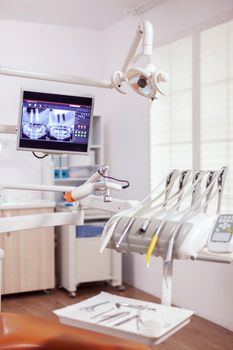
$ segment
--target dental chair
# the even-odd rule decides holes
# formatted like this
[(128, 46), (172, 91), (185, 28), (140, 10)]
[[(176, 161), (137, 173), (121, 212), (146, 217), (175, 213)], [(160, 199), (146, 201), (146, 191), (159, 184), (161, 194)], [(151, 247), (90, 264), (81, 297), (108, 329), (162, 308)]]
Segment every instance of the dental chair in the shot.
[(141, 345), (134, 342), (106, 335), (101, 334), (78, 328), (61, 324), (56, 320), (48, 319), (40, 317), (21, 314), (7, 313), (0, 313), (0, 350), (31, 350), (35, 349), (58, 350), (89, 350), (93, 349), (98, 350), (150, 350), (146, 345)]

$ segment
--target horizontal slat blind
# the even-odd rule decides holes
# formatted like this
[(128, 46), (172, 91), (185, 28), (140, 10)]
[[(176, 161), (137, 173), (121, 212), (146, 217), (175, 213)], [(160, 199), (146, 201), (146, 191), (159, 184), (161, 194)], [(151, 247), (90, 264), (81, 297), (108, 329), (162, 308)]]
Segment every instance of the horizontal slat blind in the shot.
[(151, 107), (150, 120), (150, 146), (151, 167), (150, 171), (151, 187), (152, 190), (170, 170), (176, 168), (181, 169), (192, 168), (192, 75), (192, 38), (190, 36), (165, 46), (155, 49), (152, 56), (152, 62), (161, 69), (169, 73), (170, 77), (169, 83), (165, 83), (161, 88), (165, 90), (166, 96), (161, 96), (158, 101), (154, 101)]
[(233, 21), (229, 21), (215, 27), (205, 30), (201, 32), (201, 119), (201, 167), (205, 169), (217, 169), (224, 165), (229, 166), (229, 170), (223, 200), (222, 211), (232, 211), (233, 205)]

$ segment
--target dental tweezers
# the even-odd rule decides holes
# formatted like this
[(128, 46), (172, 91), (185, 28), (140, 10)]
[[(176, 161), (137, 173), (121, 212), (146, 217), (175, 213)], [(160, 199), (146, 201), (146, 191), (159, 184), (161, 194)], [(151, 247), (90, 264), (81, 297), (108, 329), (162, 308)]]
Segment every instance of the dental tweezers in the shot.
[(100, 323), (111, 320), (116, 320), (114, 319), (120, 318), (126, 316), (127, 316), (131, 313), (129, 312), (124, 311), (126, 312), (121, 312), (111, 315), (107, 316), (103, 318), (99, 321), (96, 323)]

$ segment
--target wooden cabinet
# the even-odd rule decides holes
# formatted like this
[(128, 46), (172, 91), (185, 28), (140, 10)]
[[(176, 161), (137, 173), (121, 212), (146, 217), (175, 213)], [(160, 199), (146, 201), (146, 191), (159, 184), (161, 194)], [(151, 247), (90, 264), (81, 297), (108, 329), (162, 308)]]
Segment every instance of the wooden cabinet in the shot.
[[(55, 247), (54, 238), (54, 227), (39, 228), (21, 231), (9, 232), (0, 235), (0, 246), (4, 251), (4, 256), (2, 274), (2, 294), (6, 294), (38, 290), (42, 290), (54, 288), (55, 284), (54, 251)], [(2, 210), (1, 213), (3, 217), (34, 214), (41, 213), (46, 213), (53, 212), (53, 208), (38, 208), (34, 209), (18, 209)]]

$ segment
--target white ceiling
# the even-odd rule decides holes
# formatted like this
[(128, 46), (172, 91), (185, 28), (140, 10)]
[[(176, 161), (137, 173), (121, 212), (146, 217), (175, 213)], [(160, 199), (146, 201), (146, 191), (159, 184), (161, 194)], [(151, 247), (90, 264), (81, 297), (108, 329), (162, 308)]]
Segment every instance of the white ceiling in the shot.
[(128, 14), (140, 14), (140, 13), (148, 10), (167, 0), (0, 0), (0, 19), (16, 20), (20, 21), (40, 23), (69, 26), (74, 26), (87, 29), (98, 30), (104, 30), (118, 21)]

